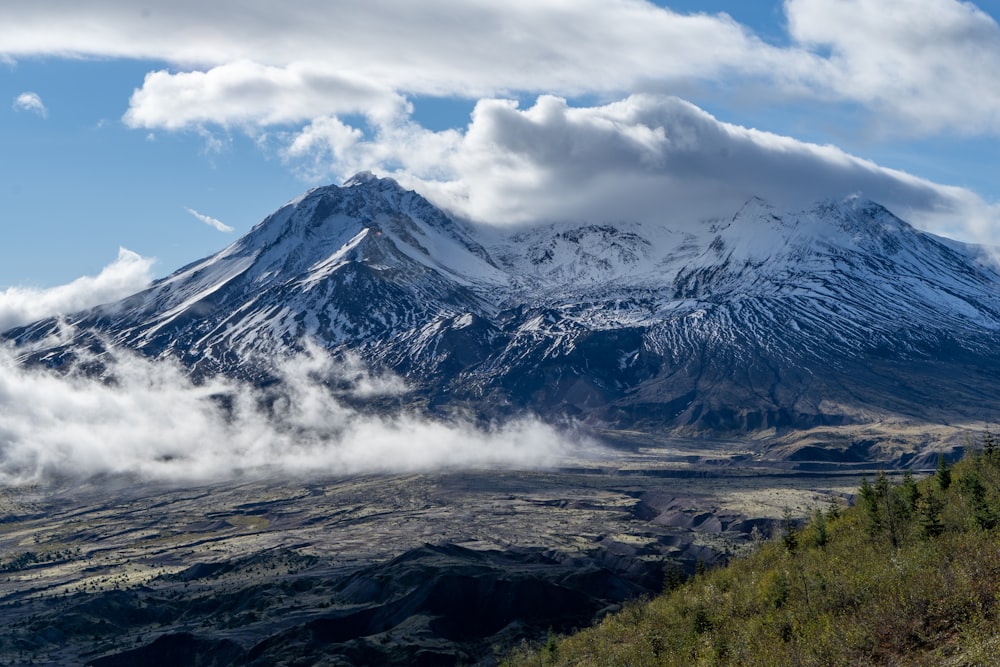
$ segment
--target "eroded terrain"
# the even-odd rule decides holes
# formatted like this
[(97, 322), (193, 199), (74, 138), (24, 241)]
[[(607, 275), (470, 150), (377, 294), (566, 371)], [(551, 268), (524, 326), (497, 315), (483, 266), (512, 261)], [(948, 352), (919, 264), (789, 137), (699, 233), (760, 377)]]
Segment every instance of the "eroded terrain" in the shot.
[(666, 575), (692, 571), (698, 559), (710, 564), (746, 547), (752, 536), (769, 534), (787, 507), (799, 515), (855, 492), (864, 464), (816, 465), (769, 461), (727, 444), (666, 442), (649, 449), (620, 449), (601, 459), (573, 461), (557, 471), (459, 471), (307, 480), (261, 479), (190, 486), (109, 479), (70, 484), (3, 489), (0, 498), (0, 646), (0, 664), (172, 665), (177, 664), (488, 664), (513, 643), (588, 624), (627, 599), (660, 591)]

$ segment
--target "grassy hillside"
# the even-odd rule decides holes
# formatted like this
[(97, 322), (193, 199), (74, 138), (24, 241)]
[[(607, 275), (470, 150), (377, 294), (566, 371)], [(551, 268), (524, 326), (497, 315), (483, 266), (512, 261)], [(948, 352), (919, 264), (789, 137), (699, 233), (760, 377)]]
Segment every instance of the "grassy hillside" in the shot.
[(594, 627), (565, 638), (551, 637), (544, 647), (511, 654), (505, 665), (680, 665), (1000, 665), (1000, 452), (993, 436), (986, 434), (980, 450), (949, 468), (942, 459), (937, 473), (915, 483), (909, 476), (894, 484), (883, 476), (862, 482), (856, 507), (816, 509), (808, 525), (764, 544), (752, 554), (723, 568), (704, 573), (655, 599), (633, 604)]

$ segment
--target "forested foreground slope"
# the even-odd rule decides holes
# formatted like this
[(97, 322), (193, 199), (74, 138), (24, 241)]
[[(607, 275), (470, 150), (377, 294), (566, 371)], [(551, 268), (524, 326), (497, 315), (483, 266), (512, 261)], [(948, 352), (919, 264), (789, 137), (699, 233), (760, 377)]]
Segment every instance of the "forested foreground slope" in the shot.
[(937, 473), (917, 482), (908, 475), (895, 483), (883, 476), (862, 482), (853, 508), (817, 508), (807, 525), (761, 545), (755, 552), (724, 567), (703, 573), (655, 599), (629, 606), (594, 627), (567, 638), (553, 637), (539, 650), (523, 650), (507, 658), (508, 665), (885, 665), (1000, 665), (1000, 452), (995, 438), (987, 433), (979, 450), (950, 467), (941, 459)]

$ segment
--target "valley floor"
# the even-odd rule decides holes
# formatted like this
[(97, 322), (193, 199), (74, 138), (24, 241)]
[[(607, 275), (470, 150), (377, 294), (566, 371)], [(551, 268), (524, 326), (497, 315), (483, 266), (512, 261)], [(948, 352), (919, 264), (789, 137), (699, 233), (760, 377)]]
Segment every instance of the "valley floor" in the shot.
[(587, 625), (632, 598), (658, 593), (672, 563), (692, 573), (698, 560), (710, 564), (747, 548), (752, 535), (769, 535), (787, 507), (799, 515), (855, 492), (865, 465), (841, 464), (808, 465), (766, 461), (728, 443), (665, 441), (652, 448), (622, 447), (624, 435), (605, 458), (570, 462), (556, 471), (459, 471), (304, 480), (256, 479), (192, 486), (114, 479), (0, 489), (0, 626), (0, 664), (182, 664), (202, 660), (216, 664), (321, 664), (490, 664), (514, 643)]

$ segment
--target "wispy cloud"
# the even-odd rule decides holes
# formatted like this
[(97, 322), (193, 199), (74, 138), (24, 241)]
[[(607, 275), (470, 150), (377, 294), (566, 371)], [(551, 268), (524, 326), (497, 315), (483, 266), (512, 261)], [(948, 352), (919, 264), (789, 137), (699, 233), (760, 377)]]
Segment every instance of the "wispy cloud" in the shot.
[(0, 332), (11, 328), (52, 316), (72, 313), (123, 298), (145, 288), (152, 281), (152, 269), (155, 259), (145, 257), (121, 247), (117, 259), (106, 267), (96, 276), (84, 276), (64, 285), (48, 288), (22, 287), (12, 287), (0, 292)]
[(31, 92), (23, 92), (16, 97), (12, 105), (14, 110), (19, 111), (26, 111), (34, 113), (45, 119), (48, 114), (48, 110), (37, 93)]
[(184, 208), (187, 212), (197, 219), (221, 232), (230, 233), (234, 231), (234, 228), (213, 217), (203, 214), (191, 208)]
[(785, 6), (790, 36), (799, 47), (821, 56), (815, 69), (795, 75), (811, 96), (824, 101), (851, 101), (869, 110), (873, 123), (887, 134), (933, 135), (944, 131), (961, 135), (1000, 135), (1000, 89), (991, 83), (1000, 64), (1000, 24), (972, 3), (956, 0), (900, 0), (890, 3), (879, 0), (786, 0)]
[(572, 439), (535, 420), (524, 419), (486, 430), (459, 421), (444, 423), (409, 414), (386, 416), (365, 415), (345, 405), (329, 387), (337, 387), (359, 397), (401, 391), (401, 382), (392, 378), (376, 377), (352, 364), (346, 368), (315, 348), (277, 365), (282, 381), (267, 390), (219, 377), (192, 383), (178, 365), (112, 349), (99, 359), (108, 369), (103, 380), (75, 367), (64, 373), (17, 366), (11, 350), (0, 347), (0, 479), (3, 483), (36, 482), (51, 477), (85, 477), (104, 474), (123, 474), (170, 480), (209, 480), (257, 474), (331, 475), (464, 468), (528, 468), (556, 465), (570, 455), (581, 455), (589, 445), (578, 437)]

